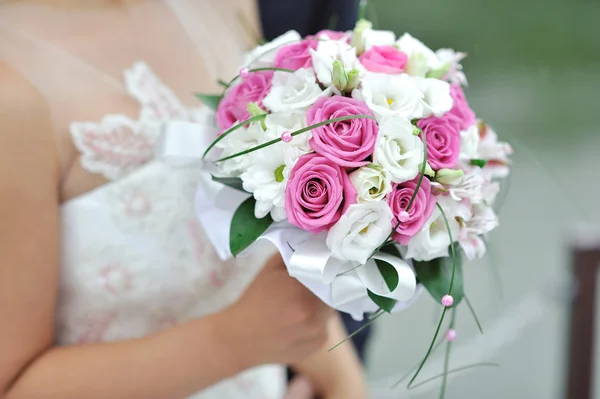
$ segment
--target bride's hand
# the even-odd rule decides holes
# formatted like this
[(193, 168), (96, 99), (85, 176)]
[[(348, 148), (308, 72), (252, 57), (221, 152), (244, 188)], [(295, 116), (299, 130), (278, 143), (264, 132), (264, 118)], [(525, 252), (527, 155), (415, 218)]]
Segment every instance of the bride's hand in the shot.
[(232, 343), (232, 354), (242, 367), (248, 367), (269, 363), (290, 364), (302, 360), (324, 345), (327, 339), (327, 323), (334, 311), (325, 304), (294, 278), (290, 277), (279, 255), (276, 255), (269, 260), (250, 287), (236, 303), (220, 314), (222, 337)]

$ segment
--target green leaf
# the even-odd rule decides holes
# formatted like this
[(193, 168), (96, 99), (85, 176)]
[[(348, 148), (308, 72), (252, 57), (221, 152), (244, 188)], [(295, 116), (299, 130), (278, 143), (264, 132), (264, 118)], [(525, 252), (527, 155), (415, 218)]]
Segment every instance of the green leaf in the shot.
[(396, 289), (398, 285), (399, 281), (399, 277), (397, 271), (393, 266), (386, 262), (378, 259), (374, 259), (379, 271), (381, 274), (389, 290), (392, 291)]
[(198, 93), (195, 93), (195, 96), (205, 105), (213, 110), (216, 110), (222, 98), (222, 95), (210, 95)]
[[(437, 302), (439, 303), (444, 295), (448, 294), (452, 273), (452, 256), (438, 258), (424, 262), (414, 261), (413, 264), (418, 279)], [(456, 268), (453, 286), (451, 294), (455, 300), (453, 306), (458, 305), (463, 298), (464, 293), (463, 288), (462, 263), (460, 255), (457, 253), (456, 262)]]
[(227, 186), (231, 188), (235, 189), (239, 191), (246, 192), (243, 187), (243, 184), (241, 179), (236, 177), (219, 177), (212, 175), (211, 175), (213, 181), (218, 182)]
[(481, 167), (479, 168), (483, 168), (486, 164), (487, 162), (486, 160), (478, 159), (472, 159), (470, 162), (471, 165)]
[(258, 238), (273, 222), (272, 218), (268, 215), (261, 219), (257, 219), (254, 214), (256, 200), (252, 197), (248, 197), (238, 208), (234, 214), (231, 224), (230, 235), (230, 250), (234, 257), (238, 255), (245, 249), (255, 242)]
[(392, 309), (393, 309), (397, 302), (395, 299), (380, 296), (375, 294), (371, 291), (367, 289), (367, 292), (370, 299), (383, 310), (388, 313), (391, 313)]

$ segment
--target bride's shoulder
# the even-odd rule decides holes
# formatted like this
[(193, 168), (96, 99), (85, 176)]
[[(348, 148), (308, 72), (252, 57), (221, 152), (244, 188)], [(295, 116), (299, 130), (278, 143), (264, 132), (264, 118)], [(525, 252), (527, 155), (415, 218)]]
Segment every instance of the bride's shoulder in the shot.
[[(9, 65), (0, 60), (0, 157), (4, 160), (0, 169), (0, 175), (18, 174), (23, 178), (40, 178), (45, 179), (54, 178), (58, 179), (58, 172), (55, 141), (52, 132), (49, 108), (42, 95), (32, 83)], [(31, 163), (31, 167), (27, 167), (26, 163)]]

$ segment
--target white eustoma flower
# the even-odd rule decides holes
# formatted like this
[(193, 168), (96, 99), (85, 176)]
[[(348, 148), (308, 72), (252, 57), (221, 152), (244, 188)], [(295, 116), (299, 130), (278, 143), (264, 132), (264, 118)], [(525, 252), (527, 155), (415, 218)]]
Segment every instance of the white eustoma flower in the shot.
[(409, 120), (403, 117), (394, 116), (384, 118), (380, 124), (378, 136), (373, 156), (374, 163), (380, 166), (389, 173), (391, 181), (400, 183), (414, 179), (419, 174), (419, 167), (422, 163), (424, 155), (424, 147), (423, 143), (419, 137), (413, 134), (413, 126)]
[(300, 41), (302, 38), (300, 34), (294, 30), (290, 30), (266, 44), (258, 46), (254, 49), (245, 55), (244, 59), (243, 66), (251, 68), (266, 67), (272, 67), (278, 50), (285, 45), (291, 43)]
[(280, 142), (279, 143), (266, 147), (249, 155), (251, 161), (244, 172), (240, 176), (242, 180), (244, 189), (252, 194), (256, 200), (255, 213), (255, 218), (262, 218), (271, 213), (273, 220), (277, 222), (286, 219), (284, 204), (285, 196), (285, 190), (290, 173), (298, 159), (304, 153), (297, 148), (286, 143)]
[(480, 155), (478, 151), (479, 147), (480, 140), (478, 124), (474, 124), (466, 130), (460, 132), (461, 140), (460, 152), (459, 159), (462, 161), (468, 161), (474, 159), (480, 159)]
[(436, 117), (440, 117), (451, 109), (453, 105), (453, 101), (450, 95), (450, 87), (449, 83), (438, 79), (428, 78), (414, 78), (417, 85), (423, 94), (422, 105), (422, 112), (421, 117), (425, 118), (432, 115)]
[[(306, 127), (306, 112), (303, 110), (296, 110), (294, 111), (280, 112), (272, 113), (266, 116), (265, 123), (267, 129), (264, 133), (264, 141), (267, 141), (281, 137), (285, 131), (294, 132)], [(294, 136), (292, 140), (289, 144), (297, 147), (302, 151), (310, 153), (311, 149), (308, 143), (311, 135), (309, 130), (309, 132)]]
[(271, 89), (263, 101), (263, 105), (269, 110), (273, 112), (282, 112), (303, 109), (305, 109), (312, 105), (319, 97), (331, 95), (332, 89), (328, 88), (323, 91), (317, 83), (313, 69), (300, 68), (293, 73), (276, 71), (273, 77)]
[(369, 164), (358, 169), (351, 173), (349, 177), (357, 192), (357, 203), (380, 201), (392, 190), (391, 183), (387, 170), (386, 170), (379, 166), (373, 164)]
[(335, 225), (331, 227), (327, 235), (326, 244), (331, 251), (333, 257), (340, 260), (355, 261), (364, 264), (375, 250), (379, 246), (383, 243), (392, 229), (392, 221), (393, 215), (386, 201), (380, 201), (378, 202), (369, 202), (358, 204), (354, 204), (350, 206)]
[(339, 41), (327, 40), (325, 41), (320, 41), (316, 50), (310, 49), (314, 68), (318, 81), (322, 84), (328, 87), (332, 85), (333, 62), (337, 60), (341, 63), (345, 71), (348, 72), (354, 68), (361, 72), (365, 70), (360, 63), (356, 55), (356, 49), (352, 47), (344, 41)]
[[(409, 68), (408, 73), (414, 76), (424, 77), (427, 71), (439, 68), (444, 65), (432, 50), (420, 41), (406, 32), (404, 35), (400, 37), (396, 43), (399, 50), (407, 54), (409, 58), (408, 64)], [(422, 64), (423, 68), (415, 68), (411, 70), (411, 63), (420, 65)]]
[(375, 115), (378, 121), (387, 116), (400, 116), (410, 119), (418, 118), (422, 117), (424, 95), (417, 85), (414, 79), (405, 74), (397, 75), (390, 75), (373, 73), (365, 75), (362, 81), (361, 88), (353, 91), (353, 97), (364, 100)]
[[(419, 261), (428, 261), (436, 258), (449, 256), (450, 236), (442, 213), (437, 206), (430, 218), (416, 235), (412, 237), (407, 246), (406, 258), (413, 259)], [(467, 206), (454, 200), (450, 197), (438, 196), (438, 203), (443, 209), (449, 224), (453, 241), (459, 240), (460, 225), (456, 218), (467, 218), (471, 216)]]
[(469, 219), (465, 220), (465, 225), (459, 237), (459, 242), (466, 256), (470, 260), (482, 257), (485, 253), (485, 243), (482, 237), (498, 226), (498, 218), (491, 207), (487, 206), (474, 206), (472, 215)]
[(391, 31), (378, 30), (370, 29), (365, 29), (362, 33), (362, 40), (364, 44), (365, 51), (369, 49), (374, 46), (393, 45), (395, 41), (395, 33)]
[(454, 84), (466, 86), (468, 85), (467, 78), (462, 70), (463, 68), (460, 62), (466, 57), (466, 53), (460, 52), (456, 52), (452, 49), (444, 48), (436, 51), (436, 55), (438, 59), (441, 63), (445, 65), (449, 65), (448, 71), (445, 73), (444, 79)]

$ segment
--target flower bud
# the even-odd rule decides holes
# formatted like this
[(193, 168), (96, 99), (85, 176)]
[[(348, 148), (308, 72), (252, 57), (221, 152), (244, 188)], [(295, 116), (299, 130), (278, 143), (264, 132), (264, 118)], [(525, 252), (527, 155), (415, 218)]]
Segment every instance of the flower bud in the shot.
[(356, 48), (357, 55), (359, 55), (365, 51), (364, 32), (368, 30), (372, 29), (372, 23), (364, 19), (360, 19), (356, 23), (351, 42), (351, 45)]
[(346, 90), (347, 92), (351, 92), (353, 90), (358, 86), (359, 82), (359, 70), (355, 68), (352, 68), (347, 74), (347, 81), (348, 79)]
[(335, 87), (342, 93), (345, 91), (348, 84), (348, 77), (345, 70), (343, 64), (338, 60), (333, 61), (332, 76), (332, 82)]
[[(261, 108), (260, 107), (256, 102), (249, 102), (247, 106), (248, 112), (250, 113), (251, 117), (261, 116), (262, 115), (266, 115), (267, 113), (266, 111)], [(264, 119), (261, 119), (261, 124), (262, 127), (266, 132), (267, 128)]]
[(411, 76), (418, 77), (425, 77), (427, 70), (427, 60), (425, 56), (420, 53), (416, 53), (411, 56), (408, 61), (405, 68), (406, 73)]
[(463, 171), (459, 169), (445, 169), (445, 168), (437, 171), (435, 175), (435, 180), (441, 184), (450, 185), (455, 185), (460, 184), (464, 175)]

